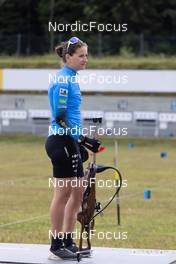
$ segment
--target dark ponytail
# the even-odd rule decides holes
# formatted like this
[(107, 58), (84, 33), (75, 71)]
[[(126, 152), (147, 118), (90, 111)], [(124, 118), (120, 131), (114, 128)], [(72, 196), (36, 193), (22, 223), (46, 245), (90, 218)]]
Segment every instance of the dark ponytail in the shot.
[(70, 44), (68, 49), (68, 45), (68, 41), (65, 42), (61, 42), (58, 46), (55, 47), (55, 51), (60, 58), (62, 58), (63, 62), (66, 63), (66, 54), (68, 54), (72, 56), (76, 51), (77, 49), (82, 47), (83, 46), (87, 46), (87, 44), (83, 42), (80, 39), (77, 43), (71, 45)]
[(65, 59), (66, 52), (67, 42), (62, 42), (62, 43), (55, 47), (55, 51), (59, 57), (63, 59), (64, 62), (66, 62)]

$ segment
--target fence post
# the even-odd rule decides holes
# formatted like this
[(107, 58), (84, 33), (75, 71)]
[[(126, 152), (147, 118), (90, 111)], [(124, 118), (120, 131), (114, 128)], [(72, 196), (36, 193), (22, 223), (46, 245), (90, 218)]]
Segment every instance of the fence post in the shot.
[(21, 34), (19, 34), (21, 33), (17, 34), (17, 42), (16, 55), (19, 56), (21, 52)]
[[(54, 16), (54, 10), (55, 4), (55, 0), (50, 0), (50, 20), (52, 23)], [(52, 29), (50, 32), (50, 50), (48, 51), (53, 52), (54, 46), (54, 33)]]
[(102, 55), (102, 36), (101, 32), (98, 32), (98, 56), (101, 57)]
[(144, 34), (142, 33), (140, 33), (139, 40), (139, 54), (140, 56), (144, 56)]

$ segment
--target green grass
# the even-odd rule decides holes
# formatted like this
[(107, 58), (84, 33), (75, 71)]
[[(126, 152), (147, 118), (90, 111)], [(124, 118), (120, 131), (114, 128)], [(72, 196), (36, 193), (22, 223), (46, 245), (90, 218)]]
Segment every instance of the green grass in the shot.
[[(124, 178), (128, 184), (127, 188), (123, 188), (120, 195), (121, 199), (121, 226), (116, 225), (116, 210), (114, 201), (104, 213), (104, 217), (97, 217), (95, 226), (96, 232), (92, 240), (92, 246), (126, 247), (167, 249), (175, 249), (176, 241), (176, 198), (175, 193), (176, 175), (175, 171), (176, 149), (176, 139), (151, 140), (145, 139), (119, 139), (119, 168)], [(51, 169), (50, 162), (45, 153), (44, 146), (45, 138), (28, 135), (18, 135), (10, 136), (4, 135), (0, 137), (0, 184), (0, 242), (33, 243), (48, 243), (48, 232), (50, 228), (49, 213), (49, 207), (52, 195), (52, 188), (48, 189), (48, 179), (51, 175)], [(110, 165), (114, 165), (114, 147), (113, 145), (114, 139), (103, 139), (106, 148), (105, 152), (98, 154), (97, 159), (98, 163)], [(97, 187), (97, 199), (104, 205), (116, 189)], [(105, 240), (107, 239), (98, 239), (98, 232), (103, 232), (110, 231), (115, 233), (117, 239)], [(98, 179), (114, 179), (114, 173), (109, 172), (96, 175)], [(143, 194), (144, 188), (149, 188), (152, 192), (152, 198), (147, 201), (143, 199)], [(160, 159), (160, 151), (167, 151), (169, 156), (165, 159)], [(128, 149), (128, 142), (134, 143), (134, 148)], [(122, 240), (123, 232), (127, 232), (127, 239)], [(80, 229), (78, 223), (76, 228)]]
[[(101, 58), (95, 57), (89, 57), (89, 61), (87, 67), (87, 68), (92, 69), (176, 69), (176, 56), (172, 56), (168, 57), (162, 56), (151, 55), (147, 57), (119, 56), (106, 56)], [(57, 59), (56, 55), (52, 54), (53, 55), (47, 54), (49, 55), (37, 56), (22, 57), (10, 56), (0, 56), (0, 68), (57, 68), (61, 66), (61, 60)]]

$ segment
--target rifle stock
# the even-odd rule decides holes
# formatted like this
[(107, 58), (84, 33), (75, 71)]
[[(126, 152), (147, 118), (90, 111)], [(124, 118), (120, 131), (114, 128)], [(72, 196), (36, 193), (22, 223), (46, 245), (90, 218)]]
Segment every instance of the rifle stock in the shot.
[(86, 250), (87, 249), (91, 249), (90, 234), (91, 230), (93, 230), (94, 226), (94, 219), (91, 221), (94, 215), (96, 202), (96, 195), (95, 180), (96, 170), (93, 163), (90, 163), (88, 168), (87, 171), (87, 175), (85, 175), (85, 177), (87, 181), (87, 186), (84, 193), (83, 198), (81, 210), (82, 211), (78, 213), (77, 218), (81, 225), (80, 239), (79, 244), (79, 249), (80, 251), (83, 250), (83, 232), (86, 232), (87, 246)]

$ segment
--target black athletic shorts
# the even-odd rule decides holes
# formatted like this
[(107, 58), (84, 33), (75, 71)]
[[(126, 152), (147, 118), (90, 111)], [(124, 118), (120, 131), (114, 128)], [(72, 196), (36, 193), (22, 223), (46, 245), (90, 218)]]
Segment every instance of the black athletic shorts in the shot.
[(59, 178), (76, 177), (82, 177), (84, 176), (83, 167), (83, 163), (81, 157), (79, 145), (71, 136), (67, 135), (60, 135), (56, 134), (58, 135), (52, 135), (48, 137), (45, 144), (45, 148), (48, 155), (51, 160), (53, 168), (53, 177)]

